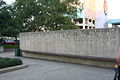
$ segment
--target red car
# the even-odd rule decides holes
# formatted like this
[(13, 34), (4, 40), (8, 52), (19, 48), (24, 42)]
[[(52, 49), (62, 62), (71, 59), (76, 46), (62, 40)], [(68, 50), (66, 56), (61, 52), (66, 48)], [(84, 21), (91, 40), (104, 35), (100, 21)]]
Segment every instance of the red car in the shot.
[(6, 40), (4, 44), (9, 45), (13, 45), (18, 44), (13, 40), (7, 40), (7, 42)]

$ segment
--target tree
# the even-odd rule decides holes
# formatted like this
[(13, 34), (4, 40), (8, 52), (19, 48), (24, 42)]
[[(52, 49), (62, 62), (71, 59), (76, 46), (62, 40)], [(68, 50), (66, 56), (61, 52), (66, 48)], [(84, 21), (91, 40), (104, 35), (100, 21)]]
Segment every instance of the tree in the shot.
[(59, 0), (16, 0), (15, 5), (14, 3), (13, 9), (15, 13), (14, 17), (17, 22), (16, 22), (20, 28), (20, 30), (24, 32), (25, 31), (40, 31), (44, 26), (44, 29), (48, 30), (52, 30), (69, 29), (74, 29), (78, 28), (72, 21), (71, 23), (71, 18), (76, 17), (77, 15), (77, 11), (75, 7), (70, 5), (70, 3), (72, 3), (76, 0), (67, 0), (63, 1)]
[(4, 1), (0, 1), (0, 35), (2, 36), (15, 37), (18, 33), (18, 28), (17, 30), (16, 25), (13, 18), (12, 17), (11, 13), (10, 12), (10, 6), (7, 6), (5, 2)]
[(8, 5), (10, 6), (6, 5), (6, 3), (2, 0), (0, 2), (0, 34), (1, 40), (2, 42), (2, 37), (6, 37), (4, 36), (11, 37), (15, 37), (16, 41), (17, 39), (17, 35), (18, 35), (20, 31), (19, 27), (18, 27), (16, 22), (14, 18), (13, 17), (12, 6)]

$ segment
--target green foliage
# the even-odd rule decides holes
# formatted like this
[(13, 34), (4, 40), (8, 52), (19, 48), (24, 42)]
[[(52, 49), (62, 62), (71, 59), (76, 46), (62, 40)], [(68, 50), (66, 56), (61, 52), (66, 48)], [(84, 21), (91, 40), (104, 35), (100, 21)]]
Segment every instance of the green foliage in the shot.
[(3, 46), (1, 43), (0, 46)]
[(11, 11), (15, 13), (14, 14), (13, 16), (16, 22), (20, 28), (20, 30), (24, 32), (25, 31), (40, 31), (43, 26), (44, 28), (44, 29), (48, 30), (52, 30), (69, 29), (75, 29), (78, 27), (76, 26), (75, 25), (75, 24), (71, 22), (71, 18), (76, 17), (77, 15), (77, 9), (69, 4), (73, 2), (77, 0), (66, 0), (62, 2), (59, 0), (16, 0), (16, 1), (12, 8), (13, 11)]
[(1, 58), (0, 56), (0, 69), (9, 67), (13, 66), (20, 65), (22, 64), (22, 60), (15, 58)]
[(0, 3), (0, 36), (7, 36), (14, 37), (19, 33), (19, 29), (17, 27), (16, 21), (15, 23), (13, 16), (12, 18), (13, 15), (11, 11), (11, 6), (6, 5), (6, 3), (5, 2), (1, 0)]
[(19, 45), (3, 45), (4, 49), (15, 49), (19, 48)]

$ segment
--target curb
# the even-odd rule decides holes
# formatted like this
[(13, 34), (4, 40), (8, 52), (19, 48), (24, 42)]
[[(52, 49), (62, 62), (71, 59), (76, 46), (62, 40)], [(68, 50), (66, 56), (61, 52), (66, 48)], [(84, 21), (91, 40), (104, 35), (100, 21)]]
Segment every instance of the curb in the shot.
[(28, 67), (28, 65), (20, 65), (16, 66), (7, 68), (0, 69), (0, 74), (9, 72), (21, 69)]

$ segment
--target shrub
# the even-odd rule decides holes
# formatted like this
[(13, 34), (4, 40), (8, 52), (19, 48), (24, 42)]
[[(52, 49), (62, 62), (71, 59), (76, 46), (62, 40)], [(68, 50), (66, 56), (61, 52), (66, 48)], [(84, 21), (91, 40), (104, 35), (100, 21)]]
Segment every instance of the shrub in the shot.
[(7, 57), (5, 58), (1, 58), (2, 60), (9, 61), (11, 59)]
[(20, 65), (22, 64), (22, 60), (21, 59), (13, 58), (0, 58), (0, 69), (9, 67), (13, 66)]
[(4, 45), (2, 46), (6, 49), (12, 49), (19, 48), (19, 45)]

